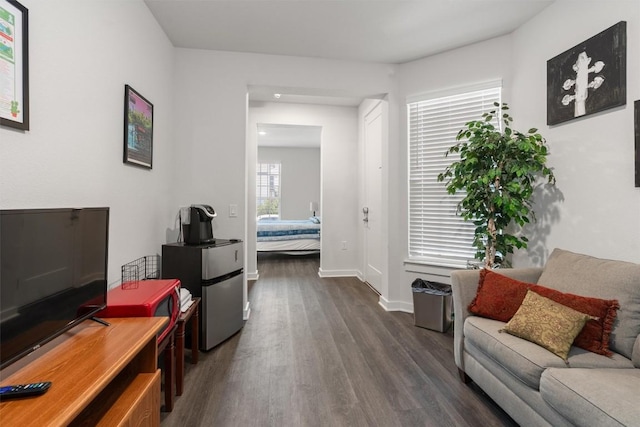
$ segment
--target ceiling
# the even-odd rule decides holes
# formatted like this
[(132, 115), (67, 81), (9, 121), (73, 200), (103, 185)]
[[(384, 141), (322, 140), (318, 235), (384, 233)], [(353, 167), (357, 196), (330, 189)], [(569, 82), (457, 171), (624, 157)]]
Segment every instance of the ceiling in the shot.
[(144, 0), (150, 10), (175, 47), (311, 57), (399, 64), (509, 33), (527, 21), (554, 1), (552, 0), (274, 0)]
[(272, 124), (258, 123), (257, 128), (258, 133), (257, 144), (260, 147), (285, 147), (308, 148), (319, 148), (321, 145), (321, 138), (322, 126), (295, 125), (279, 124)]
[[(308, 88), (283, 87), (279, 86), (266, 86), (248, 85), (249, 98), (253, 106), (259, 106), (259, 101), (266, 102), (293, 103), (312, 104), (342, 106), (354, 107), (360, 105), (363, 99), (362, 95), (358, 94), (324, 90), (316, 90)], [(377, 97), (369, 94), (366, 97), (373, 98)], [(383, 98), (385, 94), (380, 94), (379, 97)]]
[[(399, 64), (510, 33), (556, 0), (144, 0), (157, 21), (175, 47), (211, 50), (280, 55)], [(248, 90), (251, 102), (276, 102), (358, 106), (365, 97), (361, 94), (318, 92), (308, 89), (280, 87), (250, 86)], [(283, 133), (297, 133), (291, 128)], [(274, 98), (274, 93), (282, 94), (279, 99)], [(366, 94), (369, 98), (376, 95)]]

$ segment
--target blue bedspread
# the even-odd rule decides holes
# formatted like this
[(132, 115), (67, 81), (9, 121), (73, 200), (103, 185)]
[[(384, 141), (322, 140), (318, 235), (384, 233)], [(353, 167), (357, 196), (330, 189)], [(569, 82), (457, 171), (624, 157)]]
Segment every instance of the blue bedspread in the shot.
[(263, 241), (306, 239), (320, 239), (320, 223), (310, 219), (308, 220), (262, 220), (257, 222), (257, 241)]

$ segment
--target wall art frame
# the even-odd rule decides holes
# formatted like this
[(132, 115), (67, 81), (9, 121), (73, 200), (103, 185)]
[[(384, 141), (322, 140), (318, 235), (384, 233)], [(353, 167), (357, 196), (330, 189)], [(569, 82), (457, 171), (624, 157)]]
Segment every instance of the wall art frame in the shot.
[(153, 104), (144, 97), (129, 85), (125, 85), (124, 110), (124, 149), (123, 162), (152, 170), (153, 150)]
[(640, 188), (640, 100), (636, 100), (634, 103), (634, 123), (635, 145), (635, 187)]
[(547, 125), (557, 124), (626, 104), (626, 21), (621, 21), (607, 29), (547, 61)]
[(0, 0), (0, 60), (0, 78), (3, 82), (3, 88), (7, 89), (0, 91), (0, 125), (21, 130), (28, 131), (30, 126), (29, 89), (29, 49), (28, 36), (29, 32), (28, 19), (28, 9), (15, 0)]

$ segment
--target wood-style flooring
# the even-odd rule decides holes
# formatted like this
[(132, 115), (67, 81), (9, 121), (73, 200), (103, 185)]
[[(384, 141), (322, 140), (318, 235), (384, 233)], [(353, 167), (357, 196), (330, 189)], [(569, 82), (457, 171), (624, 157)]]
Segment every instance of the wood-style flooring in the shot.
[(454, 361), (452, 332), (441, 333), (414, 326), (412, 314), (384, 311), (378, 304), (378, 295), (356, 278), (318, 278), (319, 260), (317, 256), (287, 256), (270, 254), (259, 258), (258, 267), (260, 278), (250, 286), (251, 317), (240, 332), (211, 351), (200, 354), (200, 361), (196, 366), (186, 362), (184, 394), (177, 398), (172, 413), (162, 413), (161, 426), (516, 426), (514, 422), (474, 385), (465, 385), (459, 379)]

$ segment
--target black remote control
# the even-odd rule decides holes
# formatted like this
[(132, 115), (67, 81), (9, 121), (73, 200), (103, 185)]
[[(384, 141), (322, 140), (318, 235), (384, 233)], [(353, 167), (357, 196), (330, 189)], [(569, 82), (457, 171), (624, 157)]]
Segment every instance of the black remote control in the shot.
[(0, 386), (0, 400), (6, 400), (8, 399), (25, 397), (43, 394), (43, 393), (47, 391), (51, 385), (51, 382), (40, 382), (36, 383), (25, 384), (5, 386)]

